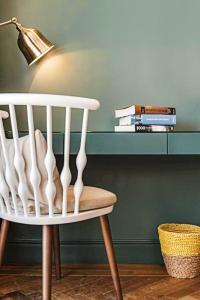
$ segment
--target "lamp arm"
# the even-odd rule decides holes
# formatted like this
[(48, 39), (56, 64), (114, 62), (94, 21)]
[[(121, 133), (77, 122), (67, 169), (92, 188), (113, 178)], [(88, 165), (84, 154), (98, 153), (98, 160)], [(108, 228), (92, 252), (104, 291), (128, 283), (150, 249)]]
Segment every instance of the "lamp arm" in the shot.
[(2, 23), (0, 23), (0, 27), (3, 26), (11, 24), (18, 24), (17, 18), (13, 17), (13, 18), (9, 20)]
[(0, 26), (3, 26), (11, 24), (13, 22), (10, 20), (2, 23), (0, 23)]

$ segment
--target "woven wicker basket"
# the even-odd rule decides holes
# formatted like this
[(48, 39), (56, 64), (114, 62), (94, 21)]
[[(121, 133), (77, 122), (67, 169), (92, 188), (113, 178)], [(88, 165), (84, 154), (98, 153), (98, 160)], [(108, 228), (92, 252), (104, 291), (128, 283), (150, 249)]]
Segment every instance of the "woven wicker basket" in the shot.
[(163, 224), (158, 227), (159, 238), (161, 246), (161, 249), (165, 264), (169, 275), (173, 277), (180, 278), (192, 278), (200, 275), (200, 227), (198, 226), (186, 224)]

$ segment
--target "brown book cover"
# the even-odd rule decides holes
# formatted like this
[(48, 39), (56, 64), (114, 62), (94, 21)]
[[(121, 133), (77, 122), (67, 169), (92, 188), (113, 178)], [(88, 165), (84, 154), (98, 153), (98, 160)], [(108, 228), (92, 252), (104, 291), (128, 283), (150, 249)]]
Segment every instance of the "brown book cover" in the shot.
[(115, 110), (115, 117), (118, 118), (130, 115), (150, 114), (160, 114), (171, 115), (175, 115), (176, 113), (176, 109), (173, 107), (152, 106), (144, 105), (145, 106), (140, 105), (131, 105), (133, 106), (126, 107), (119, 109)]
[(136, 114), (158, 114), (175, 115), (176, 113), (176, 109), (172, 107), (153, 106), (143, 106), (137, 105), (136, 104), (135, 109)]

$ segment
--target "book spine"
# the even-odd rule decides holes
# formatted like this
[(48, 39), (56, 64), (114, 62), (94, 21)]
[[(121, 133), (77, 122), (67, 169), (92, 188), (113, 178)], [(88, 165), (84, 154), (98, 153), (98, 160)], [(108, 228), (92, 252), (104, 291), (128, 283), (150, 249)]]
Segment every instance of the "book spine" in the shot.
[(148, 115), (143, 114), (142, 116), (141, 114), (141, 120), (139, 124), (146, 125), (176, 125), (176, 115)]
[(124, 126), (115, 126), (115, 132), (145, 132), (143, 133), (152, 132), (170, 132), (174, 131), (174, 126), (167, 126), (149, 125), (130, 125), (126, 126), (122, 125)]
[(161, 125), (163, 126), (153, 125), (135, 125), (135, 132), (170, 132), (174, 131), (174, 126), (165, 126)]
[(176, 109), (172, 107), (168, 107), (154, 106), (144, 106), (136, 105), (135, 108), (135, 114), (158, 114), (171, 115), (175, 115), (176, 113)]
[(156, 114), (150, 115), (144, 114), (142, 115), (136, 115), (125, 117), (120, 118), (119, 121), (119, 125), (176, 125), (176, 115), (154, 115)]

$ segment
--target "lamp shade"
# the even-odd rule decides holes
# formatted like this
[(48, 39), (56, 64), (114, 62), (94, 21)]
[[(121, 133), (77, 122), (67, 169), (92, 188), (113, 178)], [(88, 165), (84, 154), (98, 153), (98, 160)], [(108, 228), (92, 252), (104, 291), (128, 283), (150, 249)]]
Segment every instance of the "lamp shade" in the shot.
[(48, 40), (47, 40), (45, 36), (39, 31), (35, 29), (31, 28), (27, 28), (21, 25), (22, 24), (17, 24), (16, 26), (19, 32), (18, 41), (18, 45), (20, 49), (27, 61), (29, 65), (31, 65), (35, 62), (41, 58), (53, 48), (55, 46)]

